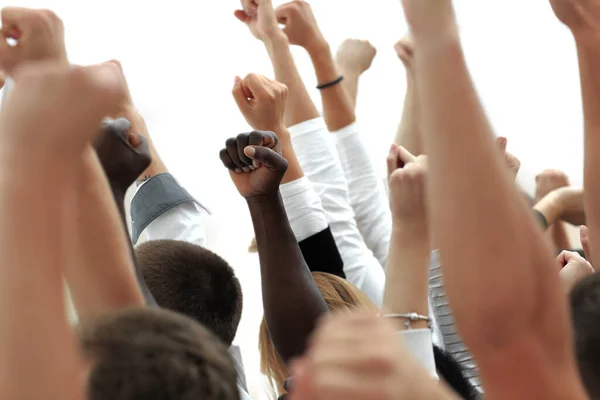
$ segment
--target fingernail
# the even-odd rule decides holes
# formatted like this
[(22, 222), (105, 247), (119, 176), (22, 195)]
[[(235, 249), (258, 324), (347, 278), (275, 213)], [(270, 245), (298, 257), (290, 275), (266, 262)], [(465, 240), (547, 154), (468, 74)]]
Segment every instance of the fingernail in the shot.
[(253, 157), (255, 155), (256, 151), (254, 147), (248, 146), (247, 146), (244, 151), (247, 156), (249, 157)]
[(239, 174), (240, 173), (243, 171), (239, 168), (237, 168), (236, 167), (235, 172)]
[(254, 160), (253, 163), (254, 168), (256, 169), (260, 168), (260, 163), (258, 161)]
[(248, 167), (243, 167), (243, 169), (242, 167), (243, 171), (247, 173), (251, 171), (252, 170)]

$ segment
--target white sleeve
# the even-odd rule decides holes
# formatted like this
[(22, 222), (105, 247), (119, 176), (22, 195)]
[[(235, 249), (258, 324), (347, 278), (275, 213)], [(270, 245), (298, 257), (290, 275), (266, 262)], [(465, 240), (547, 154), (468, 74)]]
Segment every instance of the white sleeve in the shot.
[(206, 235), (204, 219), (207, 215), (206, 211), (193, 202), (189, 202), (177, 206), (166, 212), (158, 217), (148, 225), (145, 231), (148, 240), (157, 240), (166, 239), (183, 241), (204, 247), (206, 246)]
[(387, 266), (387, 262), (392, 225), (390, 208), (386, 190), (373, 162), (366, 150), (358, 124), (356, 122), (340, 130), (332, 133), (335, 140), (343, 171), (348, 182), (349, 200), (356, 216), (357, 223), (367, 245), (384, 268)]
[(410, 330), (399, 331), (398, 333), (401, 341), (418, 363), (427, 371), (429, 375), (437, 380), (439, 380), (437, 373), (433, 348), (432, 337), (432, 333), (430, 329), (408, 329)]
[(304, 122), (289, 128), (292, 138), (293, 145), (304, 173), (312, 183), (314, 188), (320, 197), (327, 221), (333, 235), (344, 264), (344, 272), (348, 280), (360, 289), (378, 306), (382, 306), (385, 280), (384, 272), (379, 263), (365, 244), (356, 223), (353, 211), (349, 202), (347, 185), (334, 144), (322, 118), (318, 118)]
[(307, 177), (303, 177), (294, 181), (284, 184), (280, 186), (280, 191), (289, 221), (297, 241), (300, 242), (324, 230), (328, 227), (327, 221), (320, 198)]

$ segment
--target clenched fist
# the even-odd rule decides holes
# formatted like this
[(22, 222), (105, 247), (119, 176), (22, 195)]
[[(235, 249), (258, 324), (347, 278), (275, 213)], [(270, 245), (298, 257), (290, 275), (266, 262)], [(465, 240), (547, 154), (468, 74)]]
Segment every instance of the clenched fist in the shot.
[(283, 30), (291, 45), (297, 45), (306, 49), (309, 53), (316, 50), (326, 42), (319, 28), (311, 7), (307, 2), (300, 0), (295, 0), (282, 5), (276, 9), (277, 22), (286, 26)]
[(232, 93), (240, 110), (251, 127), (256, 130), (279, 132), (284, 126), (283, 119), (288, 91), (285, 85), (260, 75), (254, 74), (249, 74), (244, 80), (236, 77)]
[(336, 58), (338, 63), (344, 71), (354, 71), (358, 74), (361, 74), (371, 67), (373, 60), (377, 53), (376, 49), (370, 42), (365, 40), (347, 39), (342, 44), (338, 50)]
[(253, 35), (258, 39), (265, 42), (271, 39), (276, 35), (281, 33), (271, 0), (242, 0), (243, 10), (236, 10), (234, 14), (236, 18), (247, 25)]
[(535, 179), (536, 183), (535, 198), (536, 202), (540, 201), (544, 196), (557, 189), (570, 186), (569, 179), (565, 173), (559, 170), (544, 170), (543, 172), (537, 175)]
[(268, 196), (276, 196), (279, 192), (279, 186), (288, 166), (287, 161), (282, 157), (277, 136), (272, 132), (255, 131), (248, 134), (241, 134), (234, 138), (227, 139), (225, 148), (220, 151), (220, 158), (225, 167), (229, 169), (231, 178), (241, 195), (248, 200)]
[(564, 251), (556, 258), (560, 268), (560, 279), (566, 292), (569, 292), (572, 287), (580, 280), (585, 277), (594, 273), (594, 269), (591, 264), (577, 253), (568, 251)]
[(118, 189), (123, 195), (128, 188), (142, 173), (151, 164), (151, 157), (148, 144), (144, 137), (131, 132), (132, 125), (127, 119), (121, 118), (116, 120), (108, 120), (103, 123), (99, 134), (94, 142), (94, 146), (104, 171), (113, 190)]
[(427, 156), (414, 156), (404, 148), (393, 144), (387, 157), (388, 173), (388, 179), (390, 194), (390, 204), (393, 218), (403, 224), (411, 227), (425, 229), (427, 225), (426, 194)]
[[(64, 39), (64, 27), (59, 17), (51, 11), (8, 7), (1, 10), (2, 30), (0, 36), (0, 66), (8, 76), (12, 76), (16, 67), (24, 63), (34, 61), (54, 61), (65, 64), (67, 63), (67, 58)], [(16, 46), (10, 46), (7, 42), (7, 38), (16, 40)]]
[(414, 44), (413, 40), (411, 36), (406, 36), (397, 42), (394, 46), (395, 51), (397, 55), (404, 65), (407, 71), (413, 73), (414, 57)]
[(17, 146), (18, 154), (32, 154), (36, 157), (59, 157), (64, 154), (81, 151), (93, 138), (104, 117), (112, 113), (124, 94), (117, 75), (114, 70), (105, 66), (73, 67), (44, 63), (31, 63), (18, 69), (14, 76), (14, 89), (3, 108), (0, 123), (0, 134), (3, 146)]

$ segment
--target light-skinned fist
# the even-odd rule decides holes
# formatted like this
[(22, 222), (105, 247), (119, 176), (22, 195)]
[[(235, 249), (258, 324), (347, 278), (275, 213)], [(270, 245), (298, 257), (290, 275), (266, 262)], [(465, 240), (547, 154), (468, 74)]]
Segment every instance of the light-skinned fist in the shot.
[(577, 282), (583, 278), (594, 273), (594, 268), (588, 261), (575, 252), (566, 251), (562, 251), (557, 258), (557, 260), (560, 270), (559, 274), (563, 288), (567, 294)]
[(535, 179), (536, 183), (535, 198), (536, 202), (541, 200), (545, 196), (551, 192), (557, 189), (564, 187), (570, 186), (569, 178), (563, 171), (557, 170), (548, 169), (537, 175)]
[(414, 55), (414, 44), (413, 40), (411, 36), (405, 36), (394, 45), (394, 49), (397, 55), (404, 65), (407, 71), (413, 73)]
[(497, 137), (496, 140), (496, 145), (500, 151), (504, 161), (505, 166), (510, 175), (515, 180), (517, 176), (520, 169), (521, 164), (519, 159), (515, 156), (507, 151), (507, 139), (504, 137)]
[(309, 3), (301, 0), (295, 0), (282, 5), (276, 9), (277, 22), (285, 26), (283, 30), (291, 44), (302, 47), (310, 53), (318, 51), (327, 44), (319, 28), (311, 7)]
[[(38, 10), (22, 8), (6, 7), (1, 12), (2, 28), (0, 38), (0, 66), (8, 76), (12, 76), (16, 67), (27, 62), (38, 61), (52, 61), (67, 64), (67, 58), (64, 39), (64, 29), (63, 24), (59, 17), (50, 10)], [(7, 43), (8, 38), (16, 41), (16, 45), (12, 46)]]
[(339, 48), (336, 56), (337, 62), (345, 71), (353, 71), (357, 74), (361, 74), (370, 68), (377, 53), (376, 49), (368, 40), (346, 39)]
[(393, 144), (387, 157), (388, 175), (388, 182), (390, 194), (390, 205), (393, 219), (403, 225), (414, 229), (427, 230), (426, 189), (427, 161), (427, 156), (415, 156), (402, 147)]
[(272, 199), (278, 196), (280, 183), (287, 169), (288, 163), (282, 156), (277, 136), (272, 132), (255, 131), (248, 134), (241, 134), (234, 138), (229, 138), (219, 155), (225, 167), (229, 169), (231, 178), (242, 197), (250, 201), (268, 198)]
[(243, 10), (235, 10), (234, 14), (236, 18), (247, 25), (253, 35), (258, 39), (262, 41), (267, 41), (279, 34), (283, 35), (279, 27), (273, 6), (271, 0), (243, 0), (242, 2)]
[(13, 91), (4, 106), (0, 123), (0, 134), (3, 146), (12, 146), (16, 154), (41, 158), (67, 159), (63, 155), (74, 154), (81, 151), (95, 136), (104, 117), (114, 112), (124, 93), (119, 82), (119, 77), (114, 69), (103, 65), (85, 67), (69, 66), (53, 63), (28, 63), (17, 70), (13, 77), (15, 83)]
[(284, 128), (283, 118), (285, 109), (288, 90), (285, 85), (260, 75), (254, 74), (249, 74), (243, 80), (238, 77), (235, 78), (234, 86), (232, 92), (234, 98), (241, 112), (244, 116), (246, 120), (253, 129), (266, 131), (281, 132)]

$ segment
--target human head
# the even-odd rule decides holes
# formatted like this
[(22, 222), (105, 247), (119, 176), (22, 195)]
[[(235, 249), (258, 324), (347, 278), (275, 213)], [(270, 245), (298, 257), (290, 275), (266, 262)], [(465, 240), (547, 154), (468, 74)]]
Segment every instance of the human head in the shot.
[(135, 249), (137, 261), (149, 289), (159, 306), (181, 313), (199, 322), (211, 330), (228, 346), (233, 342), (241, 318), (243, 298), (240, 284), (231, 266), (223, 259), (209, 250), (187, 242), (171, 240), (159, 240), (143, 243)]
[[(377, 312), (377, 308), (365, 294), (345, 279), (330, 274), (319, 272), (313, 272), (312, 275), (317, 287), (323, 296), (330, 312), (335, 312), (350, 311), (359, 309)], [(271, 340), (264, 316), (263, 318), (259, 333), (259, 350), (261, 357), (261, 372), (267, 377), (272, 388), (279, 394), (285, 393), (283, 385), (289, 374), (287, 367), (280, 358)]]
[(239, 394), (236, 383), (236, 370), (226, 347), (210, 331), (191, 319), (167, 310), (144, 308), (132, 308), (109, 314), (98, 319), (83, 322), (79, 331), (82, 348), (90, 367), (87, 383), (88, 400), (119, 400), (144, 399), (184, 400), (210, 399), (219, 400), (239, 400)]
[(574, 286), (570, 293), (570, 300), (571, 312), (574, 330), (574, 339), (576, 358), (580, 375), (590, 398), (595, 399), (600, 399), (600, 381), (597, 379), (600, 374), (600, 358), (597, 357), (600, 351), (600, 274), (596, 273), (583, 279)]

